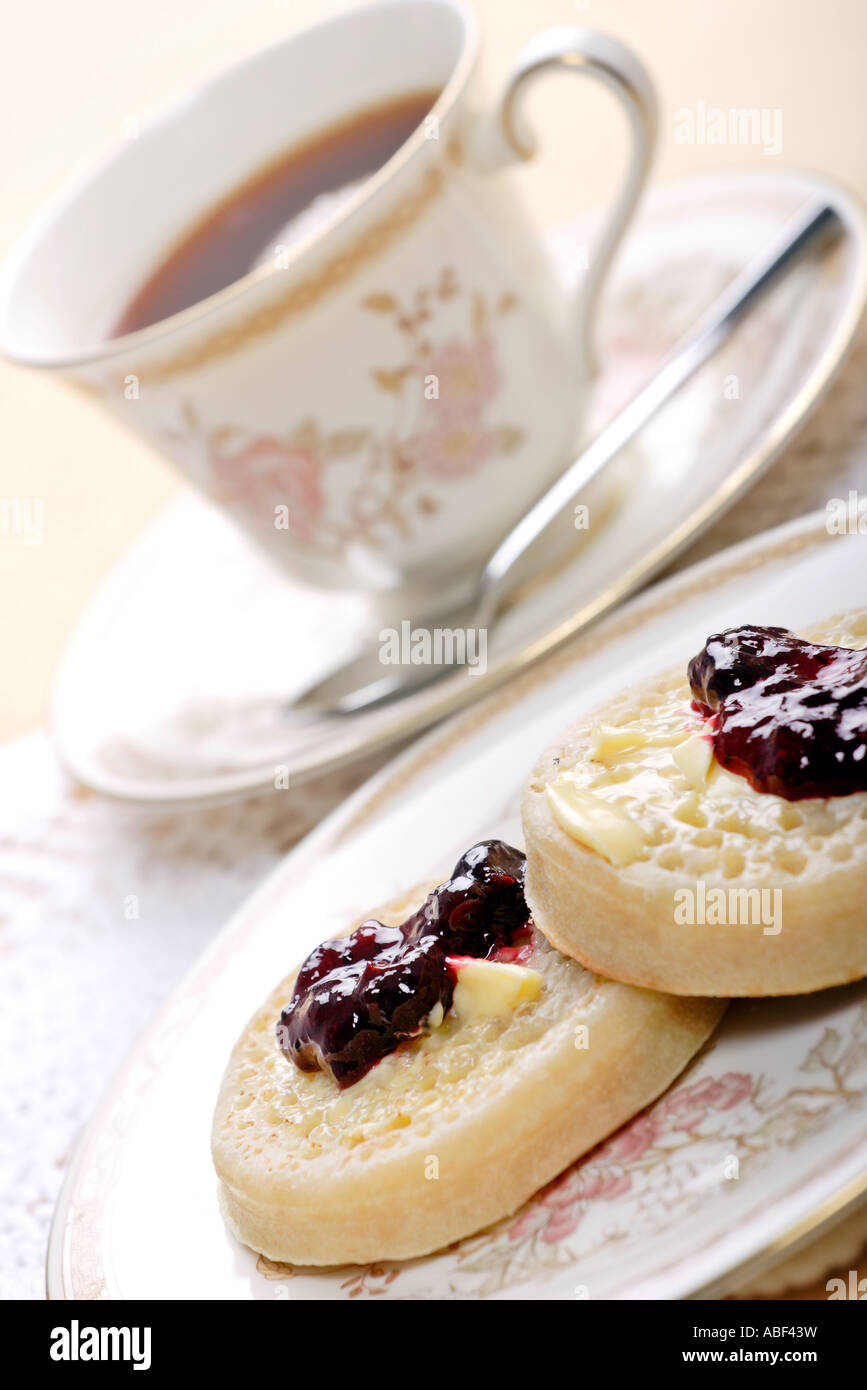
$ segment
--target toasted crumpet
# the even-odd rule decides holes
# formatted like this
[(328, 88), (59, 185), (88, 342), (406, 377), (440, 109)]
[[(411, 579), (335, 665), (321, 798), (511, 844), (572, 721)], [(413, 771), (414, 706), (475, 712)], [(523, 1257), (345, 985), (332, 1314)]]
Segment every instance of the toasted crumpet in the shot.
[[(537, 926), (557, 948), (605, 976), (674, 994), (728, 997), (799, 994), (867, 976), (867, 793), (793, 801), (754, 791), (743, 777), (726, 773), (709, 753), (704, 720), (692, 709), (685, 660), (678, 668), (606, 702), (604, 707), (585, 716), (538, 759), (523, 797), (522, 814), (527, 847), (526, 894)], [(858, 611), (799, 634), (814, 641), (861, 649), (867, 645), (867, 613)], [(580, 829), (570, 820), (570, 804), (575, 807)]]
[[(341, 1091), (329, 1074), (302, 1072), (278, 1050), (274, 1029), (293, 988), (294, 975), (287, 976), (254, 1015), (232, 1053), (217, 1101), (211, 1147), (228, 1226), (241, 1241), (273, 1260), (302, 1265), (328, 1265), (414, 1257), (431, 1252), (511, 1214), (538, 1189), (659, 1095), (677, 1076), (713, 1030), (725, 1007), (719, 1002), (668, 997), (601, 979), (557, 951), (536, 931), (529, 966), (543, 974), (542, 994), (504, 1016), (459, 1023), (451, 1010), (440, 1027), (400, 1047), (357, 1083)], [(430, 885), (372, 915), (391, 925), (404, 920), (422, 901)]]

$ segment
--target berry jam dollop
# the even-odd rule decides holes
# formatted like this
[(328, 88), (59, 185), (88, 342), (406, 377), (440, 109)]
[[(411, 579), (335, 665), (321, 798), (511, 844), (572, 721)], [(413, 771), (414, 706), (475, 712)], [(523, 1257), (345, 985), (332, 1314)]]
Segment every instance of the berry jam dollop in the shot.
[(754, 789), (792, 800), (846, 795), (867, 789), (867, 652), (803, 641), (784, 628), (746, 625), (711, 635), (702, 651), (689, 662), (688, 675), (696, 709), (711, 718), (714, 755), (725, 769), (745, 777)]
[(507, 953), (530, 934), (530, 915), (524, 894), (526, 860), (522, 852), (497, 839), (476, 844), (459, 859), (449, 880), (431, 892), (420, 908), (400, 925), (391, 928), (371, 919), (363, 923), (350, 935), (327, 940), (313, 950), (301, 966), (290, 1001), (282, 1012), (277, 1027), (277, 1040), (284, 1055), (304, 1071), (326, 1070), (342, 1089), (356, 1082), (405, 1039), (417, 1036), (438, 1004), (444, 1013), (451, 1007), (456, 974), (449, 957), (489, 958)]

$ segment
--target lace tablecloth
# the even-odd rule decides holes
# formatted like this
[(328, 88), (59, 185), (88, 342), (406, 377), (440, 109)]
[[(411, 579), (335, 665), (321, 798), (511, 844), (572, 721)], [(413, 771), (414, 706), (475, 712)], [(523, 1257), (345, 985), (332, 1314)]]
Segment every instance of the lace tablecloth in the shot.
[[(373, 761), (291, 792), (199, 812), (147, 813), (103, 802), (70, 785), (58, 768), (46, 737), (39, 733), (0, 750), (0, 996), (2, 1000), (0, 1090), (0, 1297), (41, 1297), (44, 1287), (44, 1261), (49, 1222), (72, 1145), (109, 1079), (147, 1021), (220, 926), (275, 863), (311, 827), (375, 767)], [(867, 369), (867, 332), (842, 375), (816, 415), (767, 476), (681, 560), (680, 565), (867, 485), (867, 404), (862, 385)], [(834, 1258), (833, 1242), (826, 1241), (812, 1263), (802, 1255), (793, 1279), (819, 1278)]]

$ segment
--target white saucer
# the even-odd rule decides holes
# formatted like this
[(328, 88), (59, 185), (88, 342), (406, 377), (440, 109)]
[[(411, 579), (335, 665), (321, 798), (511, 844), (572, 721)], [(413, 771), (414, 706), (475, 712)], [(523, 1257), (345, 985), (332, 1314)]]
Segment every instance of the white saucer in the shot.
[[(770, 463), (819, 398), (849, 346), (867, 300), (866, 224), (861, 210), (842, 190), (810, 174), (756, 169), (708, 175), (657, 189), (648, 197), (615, 270), (601, 320), (602, 372), (588, 426), (594, 430), (634, 392), (665, 352), (737, 271), (807, 199), (823, 196), (838, 206), (850, 234), (819, 270), (806, 263), (778, 288), (616, 465), (621, 495), (610, 516), (585, 534), (574, 561), (505, 614), (490, 638), (486, 674), (469, 674), (466, 668), (393, 706), (342, 719), (297, 723), (286, 713), (291, 697), (349, 654), (360, 635), (379, 630), (363, 597), (320, 594), (282, 578), (206, 501), (184, 494), (144, 535), (105, 583), (83, 618), (64, 656), (55, 685), (52, 720), (58, 751), (68, 770), (86, 786), (115, 798), (150, 804), (208, 801), (282, 786), (406, 738), (481, 695), (636, 590), (726, 508)], [(587, 223), (557, 229), (551, 247), (567, 284), (580, 274), (574, 249), (588, 239)]]
[(206, 1299), (560, 1298), (573, 1300), (582, 1285), (592, 1299), (715, 1296), (737, 1289), (817, 1236), (867, 1195), (867, 981), (799, 998), (735, 1001), (710, 1042), (663, 1097), (506, 1221), (423, 1260), (319, 1271), (272, 1264), (234, 1242), (222, 1223), (209, 1151), (210, 1120), (225, 1061), (246, 1020), (278, 981), (313, 945), (417, 882), (444, 877), (461, 852), (480, 838), (497, 835), (521, 844), (518, 805), (522, 782), (536, 755), (576, 717), (631, 681), (688, 659), (714, 630), (745, 621), (803, 626), (847, 607), (867, 607), (867, 536), (831, 537), (820, 512), (721, 553), (652, 589), (473, 709), (437, 729), (368, 782), (289, 854), (219, 936), (139, 1042), (104, 1099), (69, 1168), (48, 1248), (48, 1288), (51, 1298)]

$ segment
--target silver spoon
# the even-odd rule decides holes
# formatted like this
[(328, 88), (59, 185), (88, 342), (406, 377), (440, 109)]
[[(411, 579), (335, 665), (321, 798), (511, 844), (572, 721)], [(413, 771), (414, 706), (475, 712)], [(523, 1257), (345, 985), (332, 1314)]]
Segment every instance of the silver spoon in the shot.
[[(657, 372), (572, 463), (499, 544), (486, 563), (474, 595), (414, 627), (487, 630), (495, 619), (507, 587), (506, 582), (516, 563), (575, 500), (582, 491), (660, 409), (726, 341), (743, 318), (773, 285), (808, 252), (837, 238), (843, 226), (832, 206), (815, 202), (789, 222), (779, 237), (742, 271), (665, 358)], [(364, 649), (293, 699), (290, 709), (325, 715), (352, 714), (395, 700), (454, 671), (454, 663), (383, 666), (378, 650)]]

